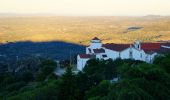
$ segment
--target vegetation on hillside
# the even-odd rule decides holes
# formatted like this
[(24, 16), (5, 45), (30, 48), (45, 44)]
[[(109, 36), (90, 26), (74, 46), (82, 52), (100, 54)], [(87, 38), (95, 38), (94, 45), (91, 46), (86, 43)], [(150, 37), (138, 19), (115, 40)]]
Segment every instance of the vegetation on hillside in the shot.
[(45, 42), (32, 42), (27, 41), (23, 42), (16, 42), (14, 43), (0, 44), (0, 62), (6, 61), (4, 62), (9, 62), (9, 60), (14, 61), (18, 59), (18, 60), (22, 59), (21, 60), (29, 57), (38, 58), (48, 58), (58, 60), (66, 60), (70, 58), (71, 55), (72, 59), (78, 54), (85, 53), (85, 48), (84, 46), (70, 43), (61, 42), (57, 41)]
[[(98, 37), (102, 39), (104, 43), (112, 42), (113, 43), (130, 43), (135, 41), (133, 40), (139, 39), (146, 42), (160, 41), (165, 40), (163, 41), (170, 40), (170, 17), (149, 18), (147, 17), (0, 17), (0, 43), (12, 42), (17, 41), (32, 41), (36, 42), (49, 41), (61, 41), (79, 44), (88, 45), (90, 39), (97, 36)], [(138, 30), (132, 31), (128, 31), (129, 27), (134, 27), (132, 26), (141, 27), (143, 28)]]
[[(55, 76), (53, 76), (53, 72), (56, 67), (56, 63), (50, 60), (43, 60), (40, 64), (37, 65), (39, 66), (33, 65), (38, 68), (32, 69), (30, 68), (32, 67), (26, 68), (29, 66), (25, 66), (25, 69), (21, 71), (17, 72), (11, 72), (1, 73), (0, 78), (0, 99), (6, 99), (8, 97), (16, 95), (24, 92), (23, 96), (24, 95), (28, 93), (30, 90), (34, 92), (33, 90), (37, 91), (42, 88), (43, 89), (49, 88), (43, 86), (46, 86), (44, 82), (43, 84), (43, 81), (47, 81), (51, 79), (51, 78)], [(22, 97), (22, 98), (27, 98), (27, 95), (26, 97)], [(30, 95), (28, 98), (33, 96)], [(53, 83), (49, 83), (49, 85), (51, 84)], [(39, 63), (38, 61), (37, 63)], [(21, 99), (23, 100), (25, 99)]]
[[(170, 80), (169, 67), (170, 55), (164, 55), (166, 56), (161, 56), (156, 59), (153, 64), (148, 64), (144, 62), (139, 61), (129, 60), (130, 59), (124, 60), (118, 59), (114, 61), (109, 59), (110, 60), (103, 60), (93, 59), (88, 61), (83, 71), (76, 74), (72, 72), (72, 68), (68, 66), (65, 73), (62, 77), (58, 77), (53, 75), (53, 69), (56, 64), (51, 61), (46, 61), (41, 63), (42, 66), (38, 72), (41, 77), (40, 79), (34, 76), (32, 76), (31, 72), (26, 72), (23, 78), (19, 78), (9, 73), (8, 74), (0, 75), (0, 99), (11, 100), (23, 100), (27, 99), (36, 100), (169, 100), (170, 96)], [(118, 78), (118, 81), (112, 81), (116, 78)]]

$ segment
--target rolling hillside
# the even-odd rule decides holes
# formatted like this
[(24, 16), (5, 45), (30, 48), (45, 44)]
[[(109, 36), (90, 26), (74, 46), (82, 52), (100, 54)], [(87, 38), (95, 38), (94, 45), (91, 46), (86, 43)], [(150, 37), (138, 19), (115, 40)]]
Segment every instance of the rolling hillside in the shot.
[(57, 60), (63, 60), (70, 59), (70, 57), (74, 58), (77, 54), (86, 52), (84, 46), (79, 45), (70, 43), (61, 42), (57, 41), (45, 42), (34, 42), (26, 41), (24, 42), (19, 42), (3, 44), (0, 45), (0, 62), (4, 60), (8, 60), (13, 61), (17, 59), (20, 59), (28, 57), (38, 57), (49, 58)]
[[(40, 17), (36, 16), (32, 17), (28, 16), (16, 17), (2, 17), (1, 15), (0, 20), (0, 43), (12, 42), (21, 41), (32, 41), (36, 42), (51, 41), (61, 41), (73, 43), (86, 45), (88, 44), (90, 39), (96, 36), (102, 39), (104, 43), (108, 42), (121, 43), (127, 43), (132, 42), (137, 39), (148, 42), (159, 41), (165, 41), (170, 40), (170, 17), (154, 17), (150, 16), (140, 17), (53, 17)], [(127, 30), (131, 27), (142, 27), (141, 29), (135, 30)]]

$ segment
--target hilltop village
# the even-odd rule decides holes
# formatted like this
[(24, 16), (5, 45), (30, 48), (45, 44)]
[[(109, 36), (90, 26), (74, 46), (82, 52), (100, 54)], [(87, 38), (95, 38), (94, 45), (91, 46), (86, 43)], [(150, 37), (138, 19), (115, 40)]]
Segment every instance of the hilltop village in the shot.
[(77, 69), (81, 71), (85, 66), (87, 61), (90, 59), (96, 58), (97, 59), (101, 59), (105, 60), (110, 59), (114, 60), (119, 58), (122, 59), (130, 59), (143, 61), (148, 63), (152, 63), (154, 59), (156, 56), (161, 54), (168, 53), (170, 52), (170, 43), (143, 43), (137, 40), (132, 44), (116, 44), (112, 43), (102, 44), (102, 42), (99, 38), (95, 37), (89, 42), (91, 42), (89, 46), (86, 47), (86, 53), (84, 54), (79, 54), (77, 57)]

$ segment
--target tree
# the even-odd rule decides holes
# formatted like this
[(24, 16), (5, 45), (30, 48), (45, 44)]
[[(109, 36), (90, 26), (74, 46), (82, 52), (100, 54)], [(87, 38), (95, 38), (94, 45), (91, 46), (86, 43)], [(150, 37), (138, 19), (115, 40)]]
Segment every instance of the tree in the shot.
[(168, 100), (170, 93), (169, 89), (170, 87), (169, 82), (170, 78), (168, 73), (159, 67), (151, 64), (150, 64), (143, 63), (135, 65), (133, 63), (130, 67), (127, 63), (119, 68), (120, 76), (121, 74), (120, 80), (116, 85), (115, 83), (113, 90), (115, 91), (114, 94), (114, 98), (120, 100), (127, 100), (128, 97), (129, 99), (130, 100), (143, 100), (147, 99), (162, 100)]
[(9, 95), (5, 98), (8, 100), (29, 100), (27, 99), (32, 100), (59, 100), (57, 99), (58, 93), (58, 91), (59, 85), (57, 80), (51, 80), (47, 82), (42, 84), (36, 84), (36, 86), (28, 87), (30, 88), (25, 88), (24, 91), (19, 91), (14, 94), (16, 95)]
[(104, 97), (108, 94), (110, 85), (111, 84), (110, 81), (103, 80), (103, 81), (99, 83), (99, 85), (93, 87), (88, 91), (86, 93), (86, 98), (89, 99), (100, 98), (98, 97), (102, 98), (106, 98)]
[(83, 71), (87, 74), (88, 78), (92, 81), (89, 81), (94, 85), (98, 84), (99, 83), (103, 80), (109, 80), (115, 77), (117, 77), (117, 71), (116, 67), (117, 69), (117, 64), (112, 60), (111, 59), (107, 60), (92, 59), (88, 61)]
[(160, 66), (160, 68), (164, 69), (166, 71), (170, 74), (170, 54), (166, 54), (168, 55), (160, 56), (156, 57), (156, 58), (153, 63), (156, 65)]
[(58, 98), (60, 100), (75, 100), (76, 90), (76, 78), (73, 72), (72, 73), (72, 68), (71, 67), (67, 67), (65, 74), (62, 76), (60, 85), (59, 88), (60, 86)]
[(82, 72), (79, 72), (76, 76), (76, 83), (75, 81), (76, 87), (76, 92), (77, 90), (76, 95), (76, 99), (79, 100), (85, 100), (84, 96), (85, 98), (85, 92), (90, 89), (93, 84), (91, 83), (86, 73)]
[(26, 82), (28, 82), (33, 81), (34, 77), (33, 78), (33, 73), (29, 72), (31, 71), (26, 71), (26, 72), (22, 74), (22, 80)]
[(47, 77), (48, 76), (53, 73), (54, 69), (58, 66), (57, 65), (54, 61), (50, 60), (46, 60), (42, 62), (40, 66), (40, 69), (36, 77), (37, 81), (44, 81)]

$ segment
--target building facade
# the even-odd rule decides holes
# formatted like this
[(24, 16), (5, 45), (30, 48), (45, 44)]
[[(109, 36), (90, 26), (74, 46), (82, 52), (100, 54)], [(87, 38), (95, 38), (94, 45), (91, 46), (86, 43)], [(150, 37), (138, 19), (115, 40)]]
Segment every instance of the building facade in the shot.
[(119, 58), (122, 59), (131, 59), (143, 61), (148, 63), (152, 63), (156, 55), (163, 53), (170, 52), (170, 43), (141, 43), (140, 41), (136, 41), (132, 44), (116, 44), (112, 43), (102, 44), (102, 41), (96, 37), (90, 41), (90, 45), (87, 47), (86, 48), (86, 54), (79, 54), (77, 57), (77, 69), (81, 71), (85, 67), (86, 63), (89, 59), (95, 58), (98, 59), (102, 59), (106, 60), (108, 59), (112, 59), (114, 60)]

